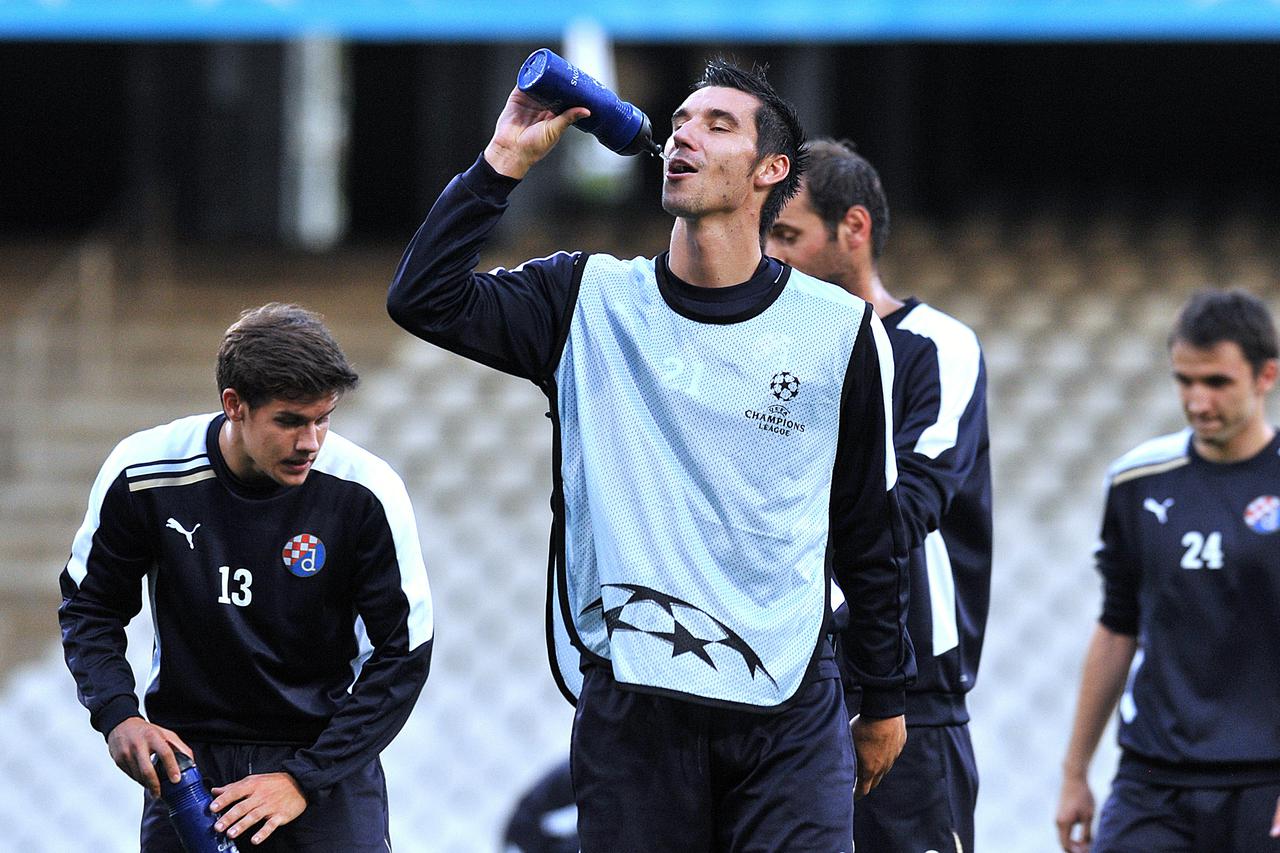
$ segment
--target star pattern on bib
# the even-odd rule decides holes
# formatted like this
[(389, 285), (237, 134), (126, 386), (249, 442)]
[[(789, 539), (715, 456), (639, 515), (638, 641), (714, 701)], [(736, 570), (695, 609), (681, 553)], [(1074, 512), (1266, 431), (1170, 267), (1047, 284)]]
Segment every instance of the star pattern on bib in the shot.
[[(641, 633), (670, 644), (672, 659), (691, 653), (713, 669), (719, 670), (708, 648), (714, 646), (721, 646), (736, 652), (742, 659), (753, 679), (759, 671), (776, 686), (777, 682), (766, 669), (761, 658), (744, 639), (723, 622), (700, 607), (655, 589), (633, 584), (605, 584), (606, 588), (624, 589), (631, 594), (621, 606), (604, 609), (602, 597), (583, 609), (583, 615), (595, 609), (602, 610), (607, 631), (611, 637), (617, 631), (632, 631)], [(672, 630), (657, 630), (640, 626), (642, 610), (647, 607), (657, 607), (672, 619)], [(705, 623), (708, 619), (723, 636), (706, 638), (696, 635), (680, 617), (697, 613), (703, 618), (696, 621)]]

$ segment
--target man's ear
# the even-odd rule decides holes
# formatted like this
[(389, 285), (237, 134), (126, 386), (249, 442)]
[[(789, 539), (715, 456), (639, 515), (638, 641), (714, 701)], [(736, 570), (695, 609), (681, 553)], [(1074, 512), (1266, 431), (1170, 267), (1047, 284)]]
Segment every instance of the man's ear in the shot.
[(758, 187), (771, 187), (781, 182), (790, 174), (791, 164), (788, 156), (784, 154), (775, 154), (764, 157), (757, 165), (755, 171), (755, 182)]
[(1266, 360), (1258, 371), (1256, 378), (1256, 385), (1259, 391), (1264, 394), (1270, 392), (1274, 387), (1280, 374), (1280, 365), (1275, 358)]
[(855, 205), (848, 208), (838, 226), (838, 235), (848, 250), (855, 250), (870, 246), (872, 238), (872, 220), (869, 212), (864, 205)]
[(248, 405), (234, 388), (227, 388), (222, 390), (221, 399), (224, 414), (228, 420), (235, 422), (242, 421), (247, 413)]

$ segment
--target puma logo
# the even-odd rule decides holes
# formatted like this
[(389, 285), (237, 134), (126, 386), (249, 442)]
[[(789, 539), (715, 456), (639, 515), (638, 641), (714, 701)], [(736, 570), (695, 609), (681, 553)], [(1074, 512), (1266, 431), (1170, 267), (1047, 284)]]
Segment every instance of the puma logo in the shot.
[(1161, 525), (1166, 523), (1169, 508), (1174, 505), (1174, 499), (1168, 498), (1158, 503), (1152, 498), (1149, 497), (1144, 500), (1143, 508), (1149, 511), (1155, 515)]
[(194, 550), (193, 536), (202, 524), (198, 523), (189, 531), (184, 529), (180, 523), (175, 519), (171, 517), (166, 521), (166, 527), (174, 530), (182, 534), (186, 539), (191, 550)]

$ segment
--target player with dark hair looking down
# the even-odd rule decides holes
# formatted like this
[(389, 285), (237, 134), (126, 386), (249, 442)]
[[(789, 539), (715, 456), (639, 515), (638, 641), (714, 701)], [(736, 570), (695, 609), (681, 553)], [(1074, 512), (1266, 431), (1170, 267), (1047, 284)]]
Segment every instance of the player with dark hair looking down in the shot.
[[(386, 789), (379, 755), (407, 720), (428, 673), (433, 639), (432, 605), (412, 508), (401, 480), (385, 462), (329, 430), (331, 414), (358, 378), (318, 315), (294, 305), (270, 304), (246, 312), (225, 332), (216, 361), (222, 411), (191, 416), (135, 434), (120, 442), (101, 468), (61, 581), (59, 617), (66, 660), (94, 728), (104, 735), (114, 763), (146, 789), (139, 848), (145, 853), (182, 853), (150, 758), (175, 783), (179, 775), (175, 749), (192, 757), (213, 789), (217, 829), (255, 849), (285, 853), (384, 852), (390, 847)], [(153, 661), (142, 714), (126, 652), (125, 626), (140, 612), (144, 577), (155, 630)]]
[[(1264, 405), (1278, 375), (1276, 332), (1266, 303), (1243, 291), (1206, 291), (1196, 294), (1182, 310), (1169, 337), (1170, 367), (1189, 428), (1139, 444), (1111, 466), (1096, 564), (1103, 583), (1102, 611), (1087, 650), (1056, 820), (1060, 843), (1066, 853), (1124, 853), (1131, 851), (1246, 853), (1280, 850), (1280, 672), (1280, 537), (1280, 441)], [(1094, 803), (1086, 772), (1110, 715), (1118, 707), (1121, 759), (1094, 836)]]

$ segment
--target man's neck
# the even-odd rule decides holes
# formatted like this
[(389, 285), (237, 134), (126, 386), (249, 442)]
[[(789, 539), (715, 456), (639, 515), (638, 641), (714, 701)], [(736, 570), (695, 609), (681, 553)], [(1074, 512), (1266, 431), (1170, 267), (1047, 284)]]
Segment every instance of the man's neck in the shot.
[(852, 284), (845, 284), (845, 289), (854, 295), (865, 300), (871, 304), (877, 316), (882, 319), (902, 307), (904, 302), (896, 298), (886, 289), (878, 275), (878, 271), (874, 267), (864, 271), (860, 270), (854, 274)]
[(680, 279), (692, 285), (704, 287), (726, 287), (746, 282), (753, 276), (762, 258), (762, 252), (757, 223), (741, 219), (708, 221), (677, 218), (672, 230), (668, 262), (671, 272)]
[(1271, 442), (1275, 435), (1275, 429), (1266, 419), (1260, 419), (1232, 438), (1226, 445), (1217, 445), (1203, 442), (1197, 438), (1193, 439), (1196, 451), (1202, 458), (1215, 463), (1230, 463), (1243, 461), (1251, 458), (1261, 452)]
[(246, 483), (251, 482), (254, 478), (254, 472), (244, 452), (236, 424), (228, 417), (223, 423), (218, 434), (218, 444), (223, 460), (228, 468), (235, 477)]

